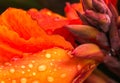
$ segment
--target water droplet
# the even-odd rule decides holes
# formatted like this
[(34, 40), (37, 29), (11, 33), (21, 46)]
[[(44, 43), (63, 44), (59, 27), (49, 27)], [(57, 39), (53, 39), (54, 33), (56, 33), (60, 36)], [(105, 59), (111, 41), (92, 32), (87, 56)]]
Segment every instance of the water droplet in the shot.
[(33, 68), (33, 64), (28, 64), (29, 68)]
[(8, 62), (6, 62), (5, 64), (6, 66), (10, 66), (13, 65)]
[(20, 67), (24, 69), (26, 67), (23, 65)]
[(21, 78), (20, 82), (21, 80), (21, 83), (27, 83), (27, 79), (25, 78)]
[(15, 71), (14, 67), (13, 69), (12, 67), (10, 70), (11, 73), (14, 73)]
[(90, 64), (90, 69), (95, 68), (96, 64), (92, 64), (91, 66)]
[(55, 79), (51, 76), (48, 76), (47, 80), (49, 81), (47, 82), (53, 82), (54, 80)]
[(31, 74), (34, 76), (37, 74), (34, 72)]
[(22, 74), (25, 74), (25, 71), (22, 71)]
[(32, 63), (35, 63), (34, 59), (33, 61), (32, 59)]
[(54, 50), (54, 54), (57, 54), (56, 50), (55, 52)]
[(54, 65), (51, 61), (50, 65), (53, 66)]
[(5, 83), (5, 81), (1, 81), (0, 83)]
[(48, 15), (51, 15), (51, 12), (47, 12)]
[(64, 73), (63, 74), (62, 73), (60, 77), (62, 78), (65, 78), (66, 76), (66, 74)]
[(55, 69), (54, 67), (53, 71), (57, 71), (56, 67)]
[(46, 58), (51, 58), (51, 54), (48, 53), (44, 56), (46, 56)]
[(29, 69), (26, 71), (30, 72), (32, 70)]
[(81, 70), (81, 65), (77, 65), (77, 69), (80, 70)]
[(47, 65), (40, 65), (38, 68), (39, 71), (45, 71), (47, 67), (45, 66)]

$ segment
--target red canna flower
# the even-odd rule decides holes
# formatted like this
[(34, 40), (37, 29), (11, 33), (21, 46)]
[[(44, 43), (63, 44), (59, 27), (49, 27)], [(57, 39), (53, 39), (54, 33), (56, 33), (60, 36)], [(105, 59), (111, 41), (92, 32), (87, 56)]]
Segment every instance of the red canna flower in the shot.
[[(79, 82), (83, 82), (89, 75), (99, 63), (99, 60), (96, 58), (89, 57), (85, 59), (84, 56), (86, 57), (90, 55), (97, 55), (98, 58), (102, 59), (104, 55), (98, 46), (94, 44), (88, 43), (90, 44), (86, 44), (79, 46), (72, 54), (72, 52), (74, 48), (71, 44), (70, 42), (65, 40), (64, 36), (60, 36), (58, 32), (55, 35), (56, 30), (61, 28), (65, 25), (69, 23), (67, 19), (57, 14), (53, 13), (48, 10), (44, 10), (38, 11), (34, 9), (27, 11), (25, 11), (21, 9), (12, 8), (8, 8), (5, 12), (0, 15), (0, 67), (0, 83), (61, 83), (61, 79), (63, 83), (69, 83), (73, 82), (74, 83)], [(49, 34), (48, 30), (52, 30), (51, 34)], [(67, 29), (63, 34), (65, 33), (66, 35)], [(87, 52), (85, 50), (90, 50)], [(82, 54), (78, 52), (83, 52)], [(91, 48), (92, 51), (90, 51)]]
[[(108, 4), (111, 3), (116, 7), (117, 0), (113, 1), (114, 0), (105, 0), (105, 5), (104, 2), (97, 3), (96, 0), (94, 0), (91, 6), (90, 0), (83, 0), (79, 3), (73, 3), (75, 4), (66, 3), (65, 11), (66, 17), (62, 16), (47, 9), (43, 9), (39, 10), (35, 9), (31, 9), (27, 11), (20, 9), (13, 8), (9, 8), (4, 12), (0, 16), (0, 83), (61, 83), (61, 79), (63, 83), (81, 83), (88, 77), (98, 64), (102, 61), (109, 51), (109, 44), (105, 33), (109, 31), (109, 26), (111, 22), (111, 16), (113, 20), (117, 20), (117, 14), (114, 10), (114, 7)], [(111, 41), (120, 43), (114, 38), (117, 38), (119, 34), (115, 26), (113, 29), (114, 23), (110, 31), (111, 42), (110, 40), (111, 45), (117, 52), (120, 50), (116, 49), (120, 47), (116, 43), (112, 43)], [(97, 13), (93, 11), (89, 11), (89, 9), (93, 8), (92, 6), (94, 6)], [(77, 42), (76, 44), (76, 39), (81, 44), (79, 47)], [(100, 30), (96, 28), (95, 29), (96, 25), (99, 25)], [(107, 8), (106, 4), (109, 5), (110, 8)], [(99, 20), (96, 16), (101, 17)], [(114, 14), (111, 12), (113, 10)], [(104, 50), (104, 55), (102, 50)], [(102, 30), (103, 32), (99, 31)], [(115, 37), (113, 36), (118, 35)], [(107, 13), (105, 11), (107, 10)], [(119, 18), (118, 21), (119, 24)], [(107, 17), (108, 14), (108, 19)], [(88, 16), (86, 17), (83, 16)]]

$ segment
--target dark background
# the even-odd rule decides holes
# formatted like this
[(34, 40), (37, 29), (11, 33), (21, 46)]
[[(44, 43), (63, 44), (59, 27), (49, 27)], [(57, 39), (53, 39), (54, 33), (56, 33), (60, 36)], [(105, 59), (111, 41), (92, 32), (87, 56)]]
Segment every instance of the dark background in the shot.
[[(26, 10), (31, 8), (35, 8), (39, 9), (44, 8), (48, 8), (55, 12), (59, 13), (63, 15), (64, 15), (64, 7), (66, 2), (75, 3), (73, 2), (78, 2), (81, 0), (0, 0), (0, 13), (7, 9), (8, 7), (12, 7), (26, 9)], [(120, 14), (120, 0), (118, 0), (117, 8)]]
[(118, 0), (117, 7), (120, 15), (120, 0)]
[(55, 12), (59, 13), (63, 15), (64, 13), (63, 14), (64, 10), (64, 7), (66, 2), (71, 2), (71, 3), (75, 2), (79, 2), (79, 0), (0, 0), (0, 13), (7, 9), (8, 7), (12, 7), (26, 9), (26, 10), (31, 8), (35, 8), (39, 9), (44, 8), (48, 8)]

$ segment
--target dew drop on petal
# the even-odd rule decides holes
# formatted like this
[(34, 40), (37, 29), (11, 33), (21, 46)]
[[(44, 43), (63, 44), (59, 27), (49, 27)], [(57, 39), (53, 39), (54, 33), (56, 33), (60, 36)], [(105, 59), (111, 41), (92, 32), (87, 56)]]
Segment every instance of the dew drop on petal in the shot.
[(0, 83), (5, 83), (5, 81), (1, 81)]
[(25, 78), (21, 78), (20, 82), (21, 80), (21, 83), (27, 83), (27, 79)]
[(66, 74), (64, 73), (63, 74), (62, 73), (60, 77), (62, 78), (65, 78), (66, 76)]
[(54, 80), (55, 79), (51, 76), (48, 76), (47, 80), (49, 81), (47, 82), (53, 82)]
[(90, 69), (94, 68), (96, 65), (97, 64), (92, 64), (91, 66), (90, 64)]
[(57, 54), (56, 50), (55, 52), (54, 50), (54, 54)]
[(55, 69), (54, 67), (53, 71), (57, 71), (56, 67)]
[(5, 64), (6, 66), (10, 66), (13, 65), (8, 62), (6, 62)]
[(30, 68), (33, 68), (33, 64), (28, 64), (29, 69)]
[(51, 61), (50, 65), (53, 66), (54, 65)]
[(31, 74), (34, 76), (37, 74), (34, 72)]
[(13, 69), (12, 67), (10, 70), (11, 73), (14, 73), (15, 71), (14, 67)]
[(48, 16), (49, 15), (53, 14), (51, 12), (47, 12)]
[(81, 70), (81, 65), (77, 65), (77, 69), (80, 70)]
[(51, 58), (51, 54), (48, 53), (44, 56), (47, 58)]
[(25, 71), (20, 72), (23, 74), (25, 74)]
[(29, 69), (26, 71), (30, 72), (32, 70)]
[(32, 63), (35, 63), (34, 59), (33, 61), (32, 59)]
[(20, 67), (23, 69), (26, 67), (23, 65)]
[(40, 65), (38, 68), (39, 71), (45, 71), (47, 67), (45, 66), (47, 65)]

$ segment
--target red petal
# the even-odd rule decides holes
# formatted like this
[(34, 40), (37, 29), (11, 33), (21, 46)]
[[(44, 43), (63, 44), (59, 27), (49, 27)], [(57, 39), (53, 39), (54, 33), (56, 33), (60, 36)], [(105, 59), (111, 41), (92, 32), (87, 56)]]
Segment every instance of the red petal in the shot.
[(66, 6), (64, 10), (65, 10), (65, 15), (66, 13), (67, 18), (72, 19), (79, 19), (78, 14), (77, 16), (76, 10), (82, 12), (83, 12), (82, 4), (80, 3), (73, 3), (75, 4), (66, 3)]
[(41, 28), (40, 27), (37, 23), (37, 22), (33, 20), (29, 14), (25, 11), (20, 9), (10, 8), (8, 9), (1, 15), (1, 19), (0, 20), (1, 20), (0, 31), (0, 42), (6, 45), (8, 45), (8, 47), (19, 50), (23, 52), (27, 52), (32, 53), (40, 51), (46, 49), (54, 47), (60, 47), (65, 49), (69, 49), (69, 50), (73, 48), (71, 44), (65, 40), (62, 36), (56, 35), (50, 35), (46, 34), (46, 32)]

